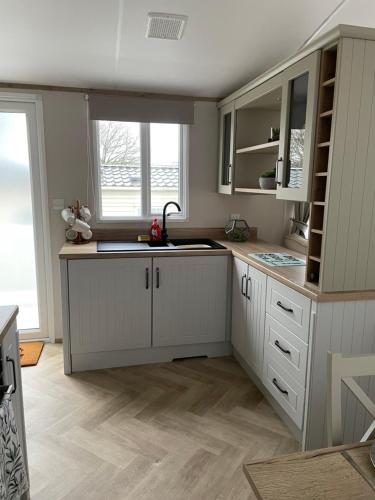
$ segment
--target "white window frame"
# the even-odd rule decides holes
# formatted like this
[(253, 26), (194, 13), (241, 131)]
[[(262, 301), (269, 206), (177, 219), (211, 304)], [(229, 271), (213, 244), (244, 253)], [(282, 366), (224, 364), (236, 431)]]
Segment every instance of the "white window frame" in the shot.
[[(150, 123), (140, 123), (141, 161), (141, 172), (142, 184), (141, 188), (142, 204), (142, 216), (104, 216), (102, 213), (102, 194), (100, 174), (100, 147), (97, 121), (92, 121), (91, 130), (93, 150), (95, 190), (95, 204), (96, 222), (101, 223), (110, 223), (129, 222), (148, 221), (154, 217), (160, 217), (162, 214), (151, 214), (151, 191), (150, 160)], [(180, 172), (179, 195), (181, 212), (175, 214), (171, 214), (169, 218), (174, 222), (184, 222), (188, 221), (188, 171), (189, 159), (188, 155), (189, 135), (189, 125), (180, 125)]]

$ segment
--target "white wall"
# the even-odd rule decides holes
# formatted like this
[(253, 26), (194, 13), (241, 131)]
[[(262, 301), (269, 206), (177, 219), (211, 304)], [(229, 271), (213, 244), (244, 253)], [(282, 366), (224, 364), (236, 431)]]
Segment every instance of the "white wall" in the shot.
[[(281, 242), (284, 235), (286, 203), (269, 196), (237, 195), (232, 197), (216, 194), (217, 178), (217, 140), (218, 136), (216, 103), (198, 102), (195, 111), (195, 123), (190, 129), (189, 168), (189, 221), (184, 223), (173, 223), (179, 227), (223, 227), (232, 213), (239, 213), (248, 220), (249, 225), (258, 227), (260, 238), (273, 242)], [(53, 199), (62, 198), (67, 205), (77, 198), (86, 202), (87, 160), (87, 137), (86, 104), (83, 94), (66, 92), (42, 91), (43, 102), (48, 190), (50, 213), (50, 233), (51, 241), (55, 327), (56, 338), (62, 338), (60, 287), (58, 253), (64, 242), (64, 224), (58, 212), (51, 209)], [(100, 224), (100, 227), (124, 227), (132, 225)]]

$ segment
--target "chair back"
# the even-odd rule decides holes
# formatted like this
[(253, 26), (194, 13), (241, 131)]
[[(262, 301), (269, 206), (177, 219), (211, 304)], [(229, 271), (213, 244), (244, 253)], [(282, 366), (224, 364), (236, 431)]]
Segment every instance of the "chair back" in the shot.
[(334, 353), (328, 352), (327, 409), (327, 428), (328, 446), (334, 446), (343, 444), (342, 417), (342, 383), (344, 383), (367, 411), (374, 419), (374, 420), (360, 441), (365, 441), (371, 438), (375, 432), (375, 404), (352, 377), (369, 376), (375, 375), (375, 355), (343, 356), (339, 353)]

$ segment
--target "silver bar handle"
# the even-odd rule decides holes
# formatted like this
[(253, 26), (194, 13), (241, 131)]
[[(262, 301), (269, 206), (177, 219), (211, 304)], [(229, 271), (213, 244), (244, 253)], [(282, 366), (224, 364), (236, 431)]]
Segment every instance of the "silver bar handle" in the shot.
[[(276, 162), (276, 181), (277, 185), (282, 185), (282, 171), (283, 161), (282, 157), (279, 157)], [(281, 169), (279, 168), (280, 164), (281, 162)]]
[(246, 284), (246, 297), (250, 302), (251, 300), (251, 295), (249, 294), (249, 290), (251, 290), (251, 286), (252, 282), (251, 281), (251, 277), (248, 277)]

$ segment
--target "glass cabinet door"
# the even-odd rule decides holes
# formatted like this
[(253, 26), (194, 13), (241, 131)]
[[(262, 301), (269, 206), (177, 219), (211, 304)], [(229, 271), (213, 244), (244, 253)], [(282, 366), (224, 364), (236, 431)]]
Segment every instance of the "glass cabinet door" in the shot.
[(284, 78), (281, 117), (281, 126), (279, 156), (277, 163), (277, 198), (299, 201), (308, 201), (312, 168), (315, 130), (315, 125), (317, 102), (317, 87), (319, 67), (319, 51), (300, 61), (285, 71)]
[(219, 109), (220, 116), (219, 161), (219, 179), (218, 192), (224, 194), (232, 194), (233, 167), (234, 151), (234, 122), (235, 118), (234, 101), (228, 104)]

